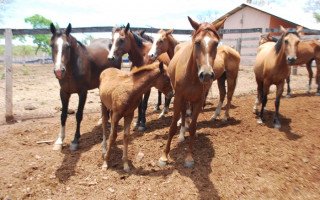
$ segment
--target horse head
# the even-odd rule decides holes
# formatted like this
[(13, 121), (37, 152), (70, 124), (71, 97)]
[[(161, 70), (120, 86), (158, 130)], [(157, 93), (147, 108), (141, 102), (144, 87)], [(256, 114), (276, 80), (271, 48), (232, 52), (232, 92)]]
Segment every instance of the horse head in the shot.
[(148, 56), (152, 59), (157, 59), (158, 56), (163, 53), (167, 52), (169, 47), (168, 35), (172, 34), (173, 30), (173, 29), (166, 31), (162, 29), (161, 30), (160, 29), (156, 35), (155, 35), (153, 39), (153, 43), (151, 48), (149, 52), (148, 51)]
[(110, 61), (116, 62), (118, 61), (121, 59), (122, 59), (123, 54), (127, 53), (129, 51), (130, 47), (130, 43), (128, 39), (128, 35), (130, 28), (130, 24), (128, 23), (126, 27), (117, 27), (119, 26), (114, 27), (112, 34), (112, 44), (111, 49), (108, 55), (109, 62)]
[(71, 54), (71, 46), (74, 45), (73, 39), (70, 33), (72, 29), (70, 22), (68, 26), (64, 31), (57, 31), (53, 23), (50, 24), (50, 29), (53, 35), (52, 36), (50, 42), (50, 44), (52, 52), (52, 56), (54, 65), (54, 73), (56, 77), (60, 80), (64, 78), (66, 72), (66, 68), (67, 64), (70, 60)]
[(280, 45), (284, 47), (284, 52), (286, 56), (286, 61), (288, 65), (292, 65), (296, 62), (297, 58), (297, 53), (298, 47), (300, 40), (300, 33), (304, 27), (298, 26), (296, 31), (286, 31), (288, 30), (281, 26), (280, 27), (280, 28), (283, 34), (282, 35), (280, 40), (281, 44)]
[(272, 34), (268, 33), (266, 35), (260, 34), (259, 46), (267, 42), (276, 42), (278, 41), (277, 38), (276, 38), (270, 35)]
[(198, 68), (198, 77), (201, 83), (211, 83), (214, 78), (213, 66), (217, 51), (217, 47), (220, 40), (220, 35), (219, 37), (218, 31), (223, 25), (225, 19), (215, 24), (210, 23), (206, 22), (198, 23), (193, 20), (189, 17), (188, 18), (190, 23), (194, 30), (192, 37), (192, 44), (193, 58), (195, 61)]

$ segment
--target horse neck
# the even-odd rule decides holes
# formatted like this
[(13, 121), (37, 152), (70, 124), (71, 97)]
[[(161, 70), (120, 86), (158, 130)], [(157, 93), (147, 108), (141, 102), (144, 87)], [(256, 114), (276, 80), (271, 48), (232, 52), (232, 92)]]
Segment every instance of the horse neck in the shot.
[(67, 65), (69, 66), (66, 69), (66, 74), (68, 74), (73, 75), (75, 70), (80, 68), (79, 67), (78, 64), (83, 62), (79, 62), (79, 59), (84, 59), (84, 57), (82, 57), (87, 55), (84, 53), (82, 48), (78, 42), (74, 39), (75, 40), (71, 42), (76, 44), (72, 46), (70, 55), (70, 59)]
[(169, 45), (168, 50), (167, 52), (170, 58), (171, 59), (172, 59), (174, 54), (174, 50), (177, 44), (179, 44), (179, 43), (178, 41), (174, 39), (172, 35), (169, 35), (168, 37)]
[(133, 74), (133, 76), (134, 82), (133, 80), (135, 91), (136, 91), (135, 94), (143, 95), (145, 93), (149, 90), (154, 86), (156, 81), (160, 74), (158, 70), (152, 69), (154, 70), (148, 70), (142, 71), (136, 74)]
[(188, 59), (187, 61), (187, 65), (186, 74), (188, 74), (190, 76), (191, 80), (196, 81), (194, 80), (199, 80), (198, 77), (198, 69), (196, 61), (196, 57), (194, 53), (194, 46), (190, 47), (192, 48), (186, 48), (185, 50), (186, 58)]
[(281, 48), (277, 55), (276, 54), (275, 65), (278, 66), (286, 66), (284, 65), (288, 66), (286, 62), (286, 58), (284, 45), (282, 44)]
[(137, 44), (132, 33), (130, 35), (130, 45), (131, 45), (130, 49), (128, 53), (133, 66), (141, 67), (141, 66), (145, 65), (144, 57), (146, 45), (145, 43), (142, 43), (142, 45), (140, 48)]

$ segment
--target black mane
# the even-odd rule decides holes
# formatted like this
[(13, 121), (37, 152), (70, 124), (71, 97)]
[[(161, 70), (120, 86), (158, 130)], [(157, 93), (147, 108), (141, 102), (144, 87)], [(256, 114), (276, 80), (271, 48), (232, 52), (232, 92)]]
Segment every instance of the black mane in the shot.
[(283, 37), (288, 35), (289, 34), (294, 34), (298, 36), (299, 38), (299, 34), (295, 31), (290, 31), (288, 32), (284, 35), (283, 33), (280, 38), (277, 42), (275, 46), (276, 52), (277, 55), (279, 53), (282, 46)]
[(137, 45), (140, 47), (142, 47), (143, 43), (144, 42), (148, 42), (148, 41), (142, 38), (136, 33), (134, 32), (130, 29), (130, 31), (133, 35)]

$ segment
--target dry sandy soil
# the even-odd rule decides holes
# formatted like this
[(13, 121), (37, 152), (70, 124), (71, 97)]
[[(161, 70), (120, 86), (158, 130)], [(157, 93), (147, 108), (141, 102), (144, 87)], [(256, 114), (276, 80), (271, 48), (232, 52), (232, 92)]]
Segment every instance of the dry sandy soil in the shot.
[[(119, 129), (119, 136), (111, 155), (108, 171), (101, 171), (102, 161), (101, 154), (102, 128), (98, 124), (100, 103), (97, 89), (89, 92), (81, 128), (81, 142), (79, 151), (70, 151), (69, 147), (75, 131), (75, 115), (69, 115), (67, 123), (67, 133), (61, 153), (52, 150), (52, 142), (42, 143), (36, 142), (57, 139), (60, 126), (60, 114), (59, 85), (52, 72), (53, 65), (14, 65), (13, 70), (14, 77), (13, 100), (15, 122), (7, 124), (4, 119), (4, 79), (0, 79), (0, 186), (0, 199), (320, 199), (320, 109), (319, 105), (320, 97), (314, 96), (315, 85), (310, 94), (304, 94), (308, 78), (304, 68), (298, 68), (298, 75), (292, 77), (293, 98), (282, 98), (280, 108), (280, 121), (283, 127), (279, 130), (273, 129), (274, 103), (274, 92), (270, 93), (264, 124), (258, 124), (256, 115), (252, 113), (256, 89), (252, 67), (241, 67), (237, 86), (230, 113), (231, 119), (225, 123), (220, 120), (208, 121), (216, 108), (218, 95), (215, 82), (208, 100), (209, 104), (199, 116), (194, 155), (195, 169), (184, 168), (183, 164), (188, 144), (188, 134), (185, 142), (179, 144), (174, 136), (168, 166), (163, 168), (157, 167), (157, 162), (166, 141), (172, 115), (172, 111), (162, 120), (157, 119), (159, 111), (153, 111), (157, 92), (153, 90), (147, 113), (147, 130), (143, 132), (132, 131), (129, 147), (131, 173), (125, 173), (122, 169), (122, 125)], [(73, 94), (70, 105), (70, 109), (76, 109), (78, 97)], [(27, 110), (32, 106), (35, 110)], [(1, 73), (4, 66), (0, 66)]]

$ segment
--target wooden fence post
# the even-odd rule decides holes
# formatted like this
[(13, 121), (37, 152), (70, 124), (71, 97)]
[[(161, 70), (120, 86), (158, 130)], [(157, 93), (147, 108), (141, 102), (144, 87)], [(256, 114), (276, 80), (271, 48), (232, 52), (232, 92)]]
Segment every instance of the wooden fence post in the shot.
[(238, 52), (241, 56), (241, 48), (242, 42), (242, 38), (241, 37), (237, 39), (236, 50), (237, 52), (238, 50)]
[(4, 61), (5, 69), (5, 76), (6, 80), (5, 89), (5, 105), (6, 109), (5, 116), (7, 122), (13, 120), (12, 103), (12, 92), (13, 88), (12, 81), (12, 29), (5, 29), (5, 33), (4, 31), (5, 37), (5, 63)]

